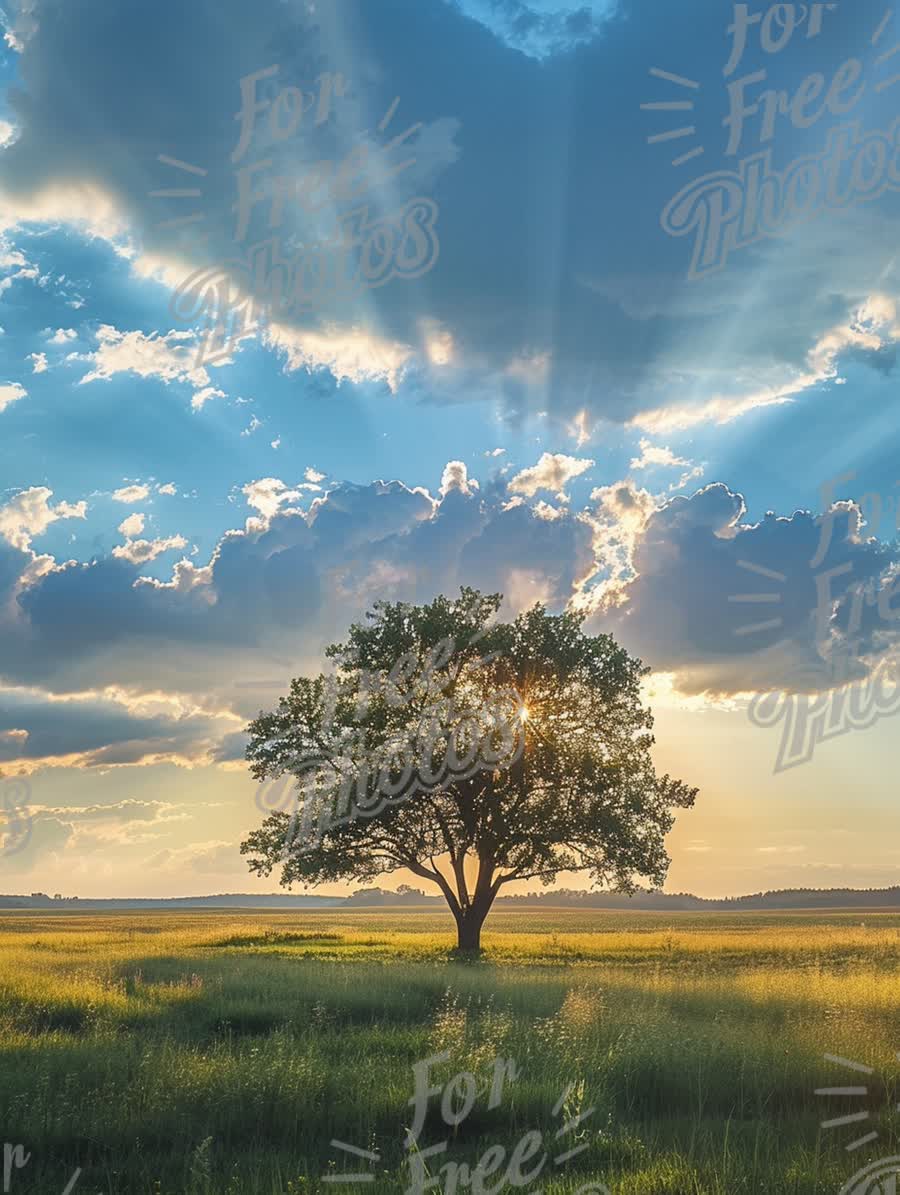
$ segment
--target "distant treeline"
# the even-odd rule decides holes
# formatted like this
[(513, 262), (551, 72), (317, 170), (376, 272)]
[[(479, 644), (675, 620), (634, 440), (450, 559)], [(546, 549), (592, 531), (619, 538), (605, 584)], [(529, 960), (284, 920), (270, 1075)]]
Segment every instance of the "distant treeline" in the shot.
[[(564, 889), (497, 898), (496, 907), (505, 908), (544, 907), (585, 909), (685, 911), (789, 910), (793, 909), (900, 908), (900, 886), (880, 889), (786, 889), (731, 898), (707, 899), (684, 893), (671, 894), (641, 890), (632, 895)], [(231, 908), (290, 909), (443, 906), (443, 899), (401, 884), (396, 891), (372, 887), (358, 890), (348, 897), (282, 894), (222, 894), (198, 897), (154, 898), (117, 898), (95, 899), (33, 893), (29, 895), (0, 895), (0, 909), (161, 909), (207, 907)]]
[(271, 908), (320, 908), (341, 906), (346, 903), (346, 898), (285, 894), (221, 894), (197, 897), (155, 898), (91, 898), (65, 897), (58, 894), (51, 897), (43, 892), (29, 895), (0, 895), (0, 909), (19, 908), (74, 909), (154, 909), (208, 907)]
[(567, 889), (501, 898), (496, 903), (508, 908), (530, 906), (617, 909), (737, 911), (742, 910), (775, 910), (837, 908), (900, 908), (900, 886), (880, 889), (784, 889), (731, 898), (707, 899), (684, 893), (669, 894), (660, 892), (640, 891), (631, 896), (612, 893), (576, 891)]

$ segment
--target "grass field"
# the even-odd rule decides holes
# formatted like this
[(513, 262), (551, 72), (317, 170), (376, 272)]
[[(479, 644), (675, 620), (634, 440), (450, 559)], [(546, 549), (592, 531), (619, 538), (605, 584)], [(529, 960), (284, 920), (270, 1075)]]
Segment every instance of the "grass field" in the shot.
[[(521, 910), (490, 915), (481, 964), (450, 962), (451, 922), (434, 912), (10, 913), (0, 915), (0, 1143), (22, 1144), (32, 1159), (10, 1175), (9, 1192), (61, 1195), (77, 1167), (76, 1195), (268, 1195), (320, 1191), (404, 1192), (412, 1182), (402, 1136), (411, 1122), (415, 1062), (445, 1050), (451, 1059), (432, 1070), (437, 1085), (463, 1070), (477, 1076), (479, 1099), (455, 1130), (442, 1123), (436, 1096), (417, 1147), (450, 1141), (447, 1154), (427, 1159), (438, 1190), (453, 1190), (437, 1176), (448, 1160), (475, 1162), (493, 1145), (512, 1150), (528, 1130), (541, 1131), (549, 1160), (540, 1176), (519, 1189), (555, 1195), (603, 1182), (614, 1195), (805, 1195), (834, 1192), (869, 1161), (900, 1153), (894, 1124), (900, 1071), (900, 917), (896, 914), (638, 914)], [(494, 1058), (515, 1059), (520, 1075), (505, 1086), (501, 1106), (489, 1110), (487, 1089)], [(508, 1191), (499, 1169), (458, 1190)], [(819, 1121), (865, 1110), (870, 1119), (823, 1131)], [(866, 1096), (815, 1096), (815, 1087), (867, 1086)], [(324, 1178), (355, 1170), (375, 1177), (368, 1183), (333, 1185)], [(876, 1068), (865, 1076), (823, 1059), (829, 1053)], [(330, 1145), (333, 1138), (380, 1155), (377, 1161), (352, 1156)], [(593, 1114), (556, 1140), (560, 1125), (593, 1107)], [(849, 1153), (844, 1146), (876, 1130), (879, 1137)], [(558, 1167), (551, 1160), (579, 1145), (588, 1147)]]

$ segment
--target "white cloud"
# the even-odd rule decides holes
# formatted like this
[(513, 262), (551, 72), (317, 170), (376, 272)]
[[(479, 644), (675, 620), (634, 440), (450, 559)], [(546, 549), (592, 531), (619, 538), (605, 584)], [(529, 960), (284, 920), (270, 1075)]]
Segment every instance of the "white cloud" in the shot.
[(668, 487), (672, 491), (680, 488), (692, 480), (703, 476), (705, 465), (696, 465), (691, 461), (677, 456), (667, 446), (655, 445), (645, 438), (640, 439), (641, 456), (631, 459), (630, 468), (634, 470), (641, 470), (651, 468), (681, 468), (685, 470), (677, 482)]
[(758, 408), (793, 402), (795, 397), (811, 387), (837, 379), (836, 359), (843, 350), (854, 348), (875, 351), (900, 339), (896, 306), (893, 300), (883, 294), (873, 294), (858, 306), (846, 323), (835, 325), (819, 338), (807, 355), (804, 369), (793, 369), (787, 379), (779, 369), (779, 379), (743, 395), (716, 395), (699, 405), (673, 406), (648, 410), (630, 419), (632, 425), (655, 434), (664, 434), (708, 422), (726, 424)]
[(567, 429), (569, 434), (576, 442), (577, 447), (580, 448), (591, 439), (592, 431), (589, 414), (586, 410), (581, 410), (569, 424)]
[(29, 354), (27, 359), (33, 361), (33, 373), (38, 374), (48, 371), (48, 363), (46, 353), (41, 352)]
[(478, 490), (479, 486), (477, 480), (468, 478), (467, 467), (464, 462), (456, 460), (448, 462), (443, 471), (439, 493), (444, 496), (452, 490), (457, 490), (466, 495), (470, 495), (474, 490)]
[(9, 241), (4, 238), (0, 238), (0, 269), (24, 268), (28, 263), (21, 251), (13, 248)]
[(567, 510), (554, 507), (542, 500), (534, 504), (533, 512), (536, 517), (546, 521), (554, 521), (564, 517), (568, 514)]
[(0, 229), (11, 229), (23, 223), (61, 224), (79, 227), (88, 237), (97, 237), (107, 241), (120, 256), (131, 259), (135, 252), (127, 238), (127, 223), (111, 196), (95, 183), (60, 183), (52, 182), (40, 190), (28, 193), (0, 193)]
[(4, 411), (8, 406), (26, 396), (27, 392), (22, 385), (17, 382), (0, 384), (0, 412)]
[(249, 437), (262, 426), (262, 421), (254, 415), (255, 416), (251, 416), (250, 422), (246, 428), (240, 433), (241, 437)]
[(112, 550), (113, 557), (126, 559), (131, 563), (137, 565), (145, 563), (155, 558), (166, 551), (174, 549), (184, 549), (187, 545), (187, 541), (182, 535), (176, 535), (171, 537), (152, 540), (129, 540), (123, 545), (114, 546)]
[(630, 469), (639, 470), (654, 467), (689, 467), (691, 462), (675, 456), (671, 449), (665, 446), (653, 445), (647, 438), (640, 439), (641, 457), (633, 458), (630, 463)]
[(118, 489), (112, 493), (112, 499), (115, 501), (128, 504), (144, 500), (149, 496), (149, 487), (143, 484), (134, 484)]
[(10, 543), (23, 550), (28, 550), (32, 537), (39, 535), (52, 523), (59, 519), (72, 518), (85, 519), (87, 508), (86, 502), (82, 501), (72, 504), (61, 502), (51, 507), (49, 500), (54, 492), (46, 487), (33, 487), (21, 492), (7, 504), (0, 508), (0, 534)]
[(412, 347), (397, 341), (389, 341), (361, 328), (344, 329), (332, 324), (321, 331), (301, 330), (273, 323), (264, 334), (264, 342), (285, 354), (285, 370), (294, 371), (302, 368), (309, 372), (328, 369), (339, 383), (346, 380), (357, 384), (368, 381), (383, 381), (392, 392), (396, 392), (407, 366), (414, 354)]
[(64, 345), (76, 339), (77, 339), (77, 332), (73, 329), (58, 328), (50, 335), (50, 328), (46, 328), (43, 333), (48, 336), (48, 343), (55, 345)]
[(145, 515), (141, 513), (135, 512), (128, 516), (118, 527), (119, 532), (128, 539), (133, 539), (140, 535), (144, 531), (145, 521)]
[(312, 483), (318, 483), (324, 480), (326, 476), (326, 474), (320, 472), (311, 466), (305, 469), (304, 477), (307, 482)]
[(657, 501), (646, 489), (640, 488), (628, 479), (592, 490), (591, 500), (597, 503), (596, 513), (589, 520), (594, 532), (594, 550), (597, 562), (609, 572), (609, 581), (596, 589), (594, 597), (607, 596), (618, 591), (622, 581), (634, 575), (633, 560), (636, 546), (657, 506)]
[(302, 495), (302, 489), (310, 488), (305, 486), (298, 489), (290, 489), (282, 480), (270, 477), (254, 481), (241, 488), (249, 505), (259, 511), (266, 520), (276, 514), (282, 505), (299, 499)]
[(175, 485), (172, 483), (167, 483), (158, 487), (158, 494), (170, 496), (175, 495), (176, 491)]
[(27, 266), (5, 278), (0, 281), (0, 295), (11, 287), (14, 281), (21, 279), (40, 280), (40, 276), (37, 267), (31, 266)]
[(565, 485), (594, 466), (595, 462), (591, 459), (571, 457), (564, 454), (553, 454), (545, 452), (536, 465), (521, 471), (512, 478), (509, 485), (510, 490), (531, 497), (541, 490), (547, 490), (562, 494)]
[(280, 447), (281, 443), (281, 438), (279, 437), (269, 442), (272, 449), (276, 450)]
[(193, 395), (191, 401), (191, 408), (196, 411), (201, 410), (207, 401), (216, 398), (222, 398), (226, 397), (225, 392), (220, 389), (210, 386), (206, 386)]
[(483, 456), (490, 457), (497, 457), (501, 456), (505, 454), (507, 450), (504, 448), (499, 448), (499, 447), (492, 450), (486, 451)]
[(140, 331), (123, 332), (110, 325), (105, 324), (100, 326), (96, 334), (98, 349), (87, 357), (95, 367), (81, 378), (80, 385), (97, 380), (108, 380), (119, 373), (133, 373), (143, 378), (156, 377), (166, 382), (187, 381), (200, 388), (209, 386), (209, 377), (205, 369), (197, 365), (195, 360), (196, 342), (195, 333), (188, 331), (171, 331), (164, 335), (154, 332), (148, 335)]

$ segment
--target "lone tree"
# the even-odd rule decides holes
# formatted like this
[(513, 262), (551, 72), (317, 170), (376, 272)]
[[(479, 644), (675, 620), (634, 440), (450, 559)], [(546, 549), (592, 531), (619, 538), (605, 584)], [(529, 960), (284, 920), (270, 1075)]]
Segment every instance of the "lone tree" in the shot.
[(560, 871), (583, 871), (616, 891), (633, 891), (641, 878), (661, 887), (670, 862), (663, 841), (674, 822), (674, 808), (690, 808), (698, 791), (655, 771), (650, 757), (652, 714), (641, 705), (640, 678), (649, 671), (607, 635), (585, 636), (580, 614), (549, 615), (539, 604), (510, 623), (494, 621), (502, 598), (464, 588), (456, 601), (441, 596), (427, 606), (378, 602), (364, 625), (352, 625), (347, 641), (326, 650), (335, 665), (334, 675), (295, 679), (274, 712), (260, 714), (251, 724), (247, 757), (255, 779), (299, 783), (300, 799), (275, 801), (270, 787), (265, 821), (240, 845), (252, 871), (267, 876), (280, 864), (282, 884), (362, 880), (404, 868), (439, 887), (456, 921), (460, 951), (479, 951), (481, 927), (501, 887), (513, 881), (534, 880), (549, 886)]

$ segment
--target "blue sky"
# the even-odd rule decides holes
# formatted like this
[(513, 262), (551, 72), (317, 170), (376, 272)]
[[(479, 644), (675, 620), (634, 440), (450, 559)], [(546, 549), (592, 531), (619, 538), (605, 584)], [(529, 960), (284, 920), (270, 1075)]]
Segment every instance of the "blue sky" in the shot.
[[(589, 630), (610, 630), (651, 666), (660, 765), (702, 789), (672, 834), (670, 887), (715, 895), (775, 887), (885, 884), (898, 876), (888, 757), (896, 726), (889, 716), (818, 745), (810, 763), (775, 774), (779, 732), (751, 724), (753, 694), (786, 690), (824, 700), (836, 681), (824, 658), (818, 575), (832, 569), (824, 630), (831, 645), (853, 640), (859, 682), (892, 663), (897, 644), (890, 594), (900, 568), (896, 407), (900, 285), (897, 257), (896, 19), (880, 0), (844, 5), (743, 7), (712, 2), (497, 0), (260, 0), (68, 5), (62, 0), (4, 0), (0, 79), (0, 769), (29, 781), (33, 834), (27, 848), (0, 856), (5, 888), (138, 896), (272, 888), (247, 876), (235, 844), (260, 818), (242, 755), (242, 726), (276, 691), (245, 683), (321, 666), (323, 648), (379, 598), (423, 601), (466, 584), (504, 592), (506, 616), (534, 603), (584, 609)], [(225, 354), (203, 361), (206, 307), (185, 307), (187, 281), (249, 258), (252, 250), (292, 263), (289, 297), (269, 321), (234, 338)], [(321, 287), (341, 258), (315, 249), (349, 227), (370, 230), (371, 287)], [(813, 567), (824, 517), (833, 532), (827, 554)], [(732, 600), (777, 589), (768, 605)]]

